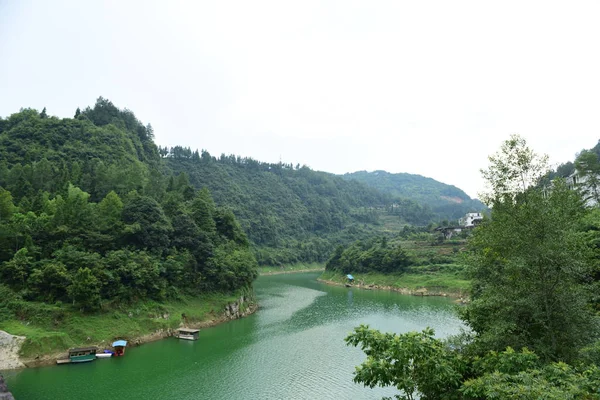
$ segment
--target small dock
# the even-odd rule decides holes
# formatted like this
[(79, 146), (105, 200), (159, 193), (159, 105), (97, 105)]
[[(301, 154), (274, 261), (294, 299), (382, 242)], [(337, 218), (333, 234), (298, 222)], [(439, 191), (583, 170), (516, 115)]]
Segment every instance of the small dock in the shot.
[(56, 364), (58, 365), (71, 363), (71, 360), (69, 359), (58, 359), (60, 360), (56, 360)]

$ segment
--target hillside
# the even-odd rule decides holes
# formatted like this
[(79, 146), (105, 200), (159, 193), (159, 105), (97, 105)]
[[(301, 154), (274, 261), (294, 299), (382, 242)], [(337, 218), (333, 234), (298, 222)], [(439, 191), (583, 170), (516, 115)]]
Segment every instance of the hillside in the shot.
[(327, 259), (333, 246), (382, 233), (391, 225), (396, 231), (406, 224), (426, 225), (434, 215), (427, 209), (415, 202), (386, 194), (355, 181), (346, 181), (335, 175), (311, 170), (307, 166), (262, 163), (252, 159), (221, 155), (218, 159), (205, 152), (199, 154), (190, 150), (176, 147), (168, 150), (159, 149), (166, 166), (174, 175), (187, 174), (190, 183), (197, 188), (208, 188), (218, 204), (225, 205), (231, 209), (254, 245), (257, 258), (260, 264), (276, 264), (302, 261), (306, 262), (323, 261)]
[(1, 291), (5, 300), (0, 309), (0, 320), (14, 312), (36, 313), (36, 306), (23, 311), (23, 302), (64, 303), (92, 311), (116, 304), (141, 301), (175, 299), (184, 294), (195, 295), (207, 291), (234, 291), (249, 287), (256, 276), (256, 263), (247, 239), (231, 211), (215, 205), (209, 192), (195, 190), (178, 179), (168, 186), (168, 177), (161, 173), (162, 163), (152, 137), (152, 127), (142, 125), (131, 111), (119, 109), (107, 100), (100, 98), (92, 109), (77, 110), (75, 118), (59, 119), (27, 108), (0, 121), (0, 265)]
[(432, 211), (439, 219), (456, 220), (468, 212), (477, 212), (486, 209), (485, 205), (476, 199), (472, 199), (462, 190), (452, 185), (448, 185), (427, 177), (419, 175), (404, 173), (391, 174), (385, 171), (376, 171), (372, 172), (359, 171), (342, 175), (343, 178), (349, 181), (358, 181), (385, 193), (415, 201), (421, 205), (430, 207)]
[[(407, 225), (425, 225), (439, 219), (440, 213), (450, 218), (456, 215), (444, 211), (444, 205), (454, 210), (458, 207), (449, 200), (431, 202), (432, 197), (419, 181), (411, 183), (411, 190), (389, 190), (389, 186), (371, 187), (371, 179), (365, 182), (316, 171), (301, 165), (263, 163), (253, 159), (230, 155), (213, 156), (206, 152), (178, 146), (167, 149), (154, 145), (152, 126), (142, 124), (130, 110), (118, 108), (106, 99), (99, 98), (95, 105), (75, 112), (74, 118), (56, 118), (27, 108), (0, 121), (0, 186), (11, 194), (11, 200), (21, 213), (33, 212), (39, 215), (47, 201), (52, 201), (59, 195), (64, 199), (69, 193), (70, 185), (89, 195), (89, 204), (99, 203), (112, 191), (126, 204), (132, 193), (155, 200), (170, 224), (183, 221), (177, 214), (191, 212), (189, 208), (199, 189), (207, 188), (206, 198), (214, 199), (215, 206), (230, 209), (250, 242), (252, 251), (260, 264), (265, 265), (300, 262), (321, 262), (327, 259), (335, 245), (346, 244), (375, 235), (394, 234)], [(418, 177), (444, 196), (464, 203), (459, 216), (470, 200), (462, 191), (427, 178)], [(0, 261), (9, 260), (15, 250), (8, 246), (0, 250)], [(383, 172), (379, 175), (393, 176)]]

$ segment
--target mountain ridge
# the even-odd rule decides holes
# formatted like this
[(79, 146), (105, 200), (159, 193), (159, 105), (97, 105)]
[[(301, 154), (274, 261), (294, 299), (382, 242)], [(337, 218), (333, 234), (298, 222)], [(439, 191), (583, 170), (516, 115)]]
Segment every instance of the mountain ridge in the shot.
[(430, 207), (438, 218), (453, 220), (458, 219), (468, 212), (477, 212), (487, 209), (481, 201), (472, 198), (461, 189), (454, 185), (447, 184), (419, 174), (405, 173), (392, 173), (381, 170), (377, 170), (370, 172), (364, 170), (340, 175), (347, 180), (356, 180), (389, 194), (402, 197)]

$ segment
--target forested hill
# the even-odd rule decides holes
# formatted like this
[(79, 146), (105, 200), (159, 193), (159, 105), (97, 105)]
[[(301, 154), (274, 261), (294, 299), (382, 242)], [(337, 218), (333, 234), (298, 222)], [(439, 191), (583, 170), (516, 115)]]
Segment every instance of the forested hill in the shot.
[(384, 220), (390, 220), (397, 229), (407, 223), (421, 225), (429, 223), (433, 216), (430, 210), (413, 201), (386, 194), (355, 181), (346, 181), (335, 175), (311, 170), (305, 166), (278, 163), (274, 164), (259, 162), (253, 159), (221, 155), (218, 159), (207, 152), (198, 153), (181, 147), (158, 150), (174, 176), (185, 171), (194, 187), (208, 187), (218, 205), (225, 205), (232, 210), (253, 243), (259, 263), (270, 264), (299, 261), (323, 261), (327, 259), (334, 245), (368, 237), (385, 229)]
[[(17, 236), (12, 246), (0, 247), (0, 261), (8, 261), (27, 241), (31, 253), (42, 251), (34, 260), (52, 256), (59, 242), (46, 249), (38, 250), (32, 247), (60, 232), (64, 240), (87, 250), (100, 251), (93, 245), (102, 242), (102, 250), (130, 247), (133, 231), (138, 234), (149, 232), (142, 222), (121, 220), (115, 232), (92, 232), (83, 240), (84, 229), (77, 227), (50, 226), (39, 218), (54, 218), (63, 212), (59, 206), (66, 199), (87, 204), (85, 213), (96, 213), (94, 218), (101, 218), (100, 205), (112, 191), (115, 203), (122, 202), (124, 209), (137, 196), (143, 199), (139, 205), (156, 212), (154, 226), (161, 223), (166, 227), (158, 247), (165, 251), (160, 257), (168, 257), (174, 243), (179, 243), (176, 232), (188, 235), (202, 228), (199, 214), (193, 208), (200, 189), (207, 188), (202, 201), (212, 202), (233, 212), (225, 218), (224, 211), (209, 212), (219, 230), (221, 223), (239, 224), (250, 240), (251, 248), (259, 263), (273, 265), (283, 263), (325, 261), (336, 244), (345, 244), (385, 232), (395, 233), (406, 224), (425, 225), (439, 219), (428, 204), (420, 204), (426, 196), (410, 198), (401, 192), (379, 190), (360, 182), (313, 170), (305, 166), (277, 163), (266, 163), (233, 155), (216, 157), (206, 152), (179, 146), (167, 149), (155, 146), (152, 126), (142, 124), (130, 110), (118, 108), (106, 99), (99, 98), (96, 104), (83, 110), (77, 109), (73, 118), (57, 118), (36, 110), (25, 109), (0, 121), (0, 186), (21, 218), (33, 213), (38, 219), (32, 222), (31, 231), (13, 231), (19, 228), (14, 224), (7, 235)], [(449, 199), (466, 194), (460, 193), (445, 192)], [(445, 213), (444, 218), (456, 218), (462, 213)], [(137, 241), (138, 250), (143, 251), (148, 244)], [(211, 235), (211, 247), (221, 243)], [(192, 246), (191, 242), (175, 250), (182, 251)], [(75, 225), (87, 220), (80, 217), (79, 221), (66, 221)], [(436, 213), (441, 214), (444, 209), (437, 203)], [(116, 241), (112, 248), (108, 244), (109, 239)]]
[(349, 181), (358, 181), (391, 195), (408, 199), (431, 208), (438, 218), (453, 220), (458, 219), (468, 212), (478, 212), (486, 209), (485, 205), (476, 199), (472, 199), (462, 190), (452, 185), (448, 185), (424, 176), (405, 173), (392, 174), (385, 171), (377, 171), (371, 172), (360, 171), (352, 173), (344, 174), (343, 178)]
[[(0, 121), (0, 298), (0, 321), (45, 315), (51, 304), (74, 304), (83, 309), (111, 308), (107, 304), (171, 298), (208, 291), (232, 291), (248, 287), (257, 275), (256, 262), (246, 237), (231, 211), (215, 205), (208, 190), (196, 190), (187, 183), (184, 175), (171, 180), (162, 171), (164, 166), (153, 140), (151, 127), (142, 125), (131, 111), (118, 109), (110, 101), (100, 98), (94, 107), (76, 111), (74, 118), (60, 119), (32, 109), (25, 109)], [(36, 307), (30, 307), (28, 302), (38, 302)]]

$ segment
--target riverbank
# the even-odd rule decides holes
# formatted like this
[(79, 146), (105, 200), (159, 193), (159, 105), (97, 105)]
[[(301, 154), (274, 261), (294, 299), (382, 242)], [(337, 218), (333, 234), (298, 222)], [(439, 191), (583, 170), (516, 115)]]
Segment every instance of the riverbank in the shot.
[[(257, 310), (258, 306), (252, 295), (241, 292), (233, 294), (212, 294), (195, 297), (186, 297), (180, 301), (160, 303), (149, 302), (133, 305), (128, 308), (88, 315), (58, 307), (44, 317), (37, 315), (28, 321), (11, 320), (3, 322), (0, 328), (9, 333), (3, 336), (6, 340), (0, 342), (0, 352), (3, 356), (0, 360), (0, 370), (42, 366), (52, 364), (58, 359), (63, 358), (69, 348), (78, 347), (96, 346), (100, 349), (108, 348), (115, 339), (126, 339), (129, 346), (135, 346), (172, 336), (180, 326), (195, 328), (204, 328), (249, 315)], [(18, 339), (7, 340), (16, 334)]]
[[(398, 292), (402, 294), (420, 296), (438, 296), (451, 297), (459, 299), (464, 299), (468, 297), (468, 290), (470, 282), (455, 272), (443, 271), (435, 273), (426, 274), (420, 273), (387, 274), (373, 273), (353, 273), (354, 282), (350, 286), (368, 290), (388, 290)], [(321, 282), (328, 284), (342, 286), (348, 284), (348, 280), (346, 274), (330, 271), (326, 271), (317, 279)]]
[(294, 264), (290, 264), (278, 266), (260, 266), (258, 269), (260, 275), (272, 275), (292, 273), (312, 272), (325, 271), (325, 263), (296, 263)]

